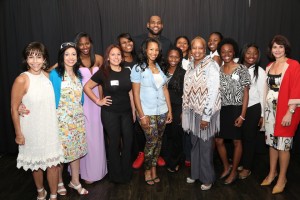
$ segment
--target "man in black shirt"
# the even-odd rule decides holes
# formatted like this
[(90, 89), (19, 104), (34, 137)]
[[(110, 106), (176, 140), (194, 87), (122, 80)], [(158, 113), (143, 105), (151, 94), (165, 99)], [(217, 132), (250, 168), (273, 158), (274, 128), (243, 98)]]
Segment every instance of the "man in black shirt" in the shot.
[(148, 38), (149, 37), (158, 39), (161, 42), (162, 46), (162, 54), (165, 59), (167, 52), (171, 45), (172, 45), (170, 40), (167, 38), (161, 35), (161, 33), (163, 30), (163, 23), (160, 16), (157, 16), (155, 15), (150, 17), (148, 23), (147, 21), (147, 25), (148, 33), (142, 34), (135, 37), (134, 38), (134, 42), (136, 53), (139, 54), (141, 50), (141, 46), (144, 40)]

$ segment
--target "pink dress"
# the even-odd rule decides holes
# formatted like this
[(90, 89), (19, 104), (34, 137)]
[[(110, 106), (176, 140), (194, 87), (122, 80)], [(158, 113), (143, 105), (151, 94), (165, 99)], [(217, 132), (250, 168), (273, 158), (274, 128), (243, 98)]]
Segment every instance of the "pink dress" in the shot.
[[(81, 178), (87, 181), (92, 181), (92, 182), (100, 180), (107, 174), (107, 169), (106, 154), (104, 140), (103, 127), (101, 119), (101, 108), (97, 105), (84, 93), (84, 102), (83, 109), (85, 117), (86, 127), (86, 135), (88, 147), (88, 154), (80, 159), (80, 170)], [(82, 76), (82, 84), (84, 85), (91, 77), (95, 73), (99, 70), (99, 67), (93, 67), (91, 74), (90, 69), (84, 67), (80, 67), (80, 71)], [(99, 91), (97, 86), (92, 90), (99, 98)]]

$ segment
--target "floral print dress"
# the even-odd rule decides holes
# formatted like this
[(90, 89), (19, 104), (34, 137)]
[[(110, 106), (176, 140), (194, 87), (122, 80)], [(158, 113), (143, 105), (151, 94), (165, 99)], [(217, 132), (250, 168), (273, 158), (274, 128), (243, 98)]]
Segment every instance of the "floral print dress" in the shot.
[(268, 90), (266, 99), (265, 116), (265, 136), (266, 144), (270, 146), (275, 148), (275, 149), (287, 151), (291, 149), (292, 147), (293, 137), (275, 137), (274, 134), (274, 129), (276, 118), (277, 101), (278, 101), (279, 90), (282, 79), (282, 74), (277, 75), (273, 75), (269, 73), (267, 74), (267, 78)]
[(73, 161), (87, 154), (87, 145), (85, 131), (85, 124), (83, 111), (83, 107), (81, 103), (82, 92), (83, 88), (80, 80), (76, 77), (73, 79), (65, 73), (64, 77), (61, 83), (61, 94), (59, 104), (57, 109), (57, 113), (59, 126), (59, 135), (62, 142), (65, 160), (65, 164), (66, 163)]

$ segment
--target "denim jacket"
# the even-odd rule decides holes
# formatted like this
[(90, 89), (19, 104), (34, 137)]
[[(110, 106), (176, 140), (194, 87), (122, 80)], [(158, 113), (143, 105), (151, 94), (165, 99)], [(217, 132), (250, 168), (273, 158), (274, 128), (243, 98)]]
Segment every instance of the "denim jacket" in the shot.
[(140, 66), (136, 65), (135, 64), (133, 68), (131, 71), (131, 82), (136, 83), (140, 83), (140, 98), (143, 111), (145, 115), (160, 115), (165, 113), (169, 110), (168, 109), (165, 97), (163, 90), (163, 86), (166, 84), (167, 78), (164, 74), (160, 68), (158, 64), (156, 64), (156, 66), (159, 70), (160, 75), (162, 76), (164, 81), (163, 80), (162, 84), (157, 87), (153, 76), (151, 70), (147, 67), (143, 72)]

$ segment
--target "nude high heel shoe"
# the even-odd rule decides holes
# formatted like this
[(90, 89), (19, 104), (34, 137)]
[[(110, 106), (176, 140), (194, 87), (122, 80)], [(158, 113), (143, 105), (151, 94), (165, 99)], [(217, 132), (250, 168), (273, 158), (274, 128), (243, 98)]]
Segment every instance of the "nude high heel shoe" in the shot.
[(277, 176), (277, 174), (273, 177), (274, 178), (270, 180), (268, 177), (268, 176), (265, 178), (261, 184), (261, 186), (266, 186), (271, 185), (271, 184)]
[(283, 192), (287, 182), (286, 180), (283, 186), (279, 186), (276, 184), (273, 189), (272, 192), (272, 194), (276, 194), (281, 193)]

